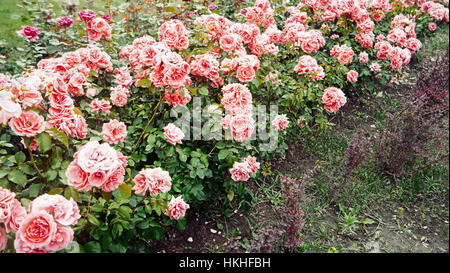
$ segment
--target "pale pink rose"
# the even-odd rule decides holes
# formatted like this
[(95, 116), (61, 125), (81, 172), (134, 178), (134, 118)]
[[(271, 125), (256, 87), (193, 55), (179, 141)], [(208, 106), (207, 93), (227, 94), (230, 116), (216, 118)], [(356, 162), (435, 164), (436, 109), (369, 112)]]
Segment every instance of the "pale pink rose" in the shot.
[(223, 89), (224, 96), (221, 101), (221, 103), (227, 111), (235, 112), (236, 108), (246, 108), (252, 105), (252, 96), (250, 92), (246, 86), (239, 84), (234, 84), (230, 87), (226, 86)]
[(43, 98), (40, 92), (36, 90), (28, 90), (26, 91), (21, 93), (18, 97), (18, 98), (21, 102), (24, 109), (28, 107), (34, 106), (38, 106), (41, 102)]
[(359, 59), (360, 63), (367, 63), (368, 61), (369, 56), (368, 55), (366, 52), (361, 52), (359, 55)]
[(32, 201), (29, 205), (29, 209), (30, 213), (44, 211), (48, 213), (53, 216), (54, 220), (60, 224), (65, 225), (75, 225), (80, 217), (79, 209), (77, 204), (71, 197), (68, 201), (64, 196), (55, 194), (56, 195), (43, 194), (38, 197)]
[(183, 200), (182, 196), (176, 197), (175, 199), (173, 195), (168, 205), (168, 209), (164, 213), (170, 217), (170, 219), (177, 220), (184, 217), (186, 212), (186, 210), (190, 208), (189, 204), (188, 204)]
[(92, 187), (88, 182), (89, 174), (82, 170), (81, 168), (76, 162), (72, 161), (66, 171), (67, 183), (72, 187), (78, 190), (89, 191)]
[(9, 120), (10, 119), (14, 117), (18, 118), (21, 114), (22, 110), (20, 104), (17, 103), (13, 101), (14, 96), (13, 95), (13, 94), (5, 90), (0, 90), (0, 124), (7, 124)]
[(105, 173), (116, 168), (122, 164), (118, 157), (117, 151), (108, 144), (106, 143), (100, 144), (96, 141), (91, 141), (86, 144), (74, 155), (74, 159), (78, 165), (84, 171), (90, 174), (101, 171), (105, 172)]
[(162, 24), (158, 30), (158, 34), (159, 40), (165, 42), (171, 49), (175, 47), (180, 50), (188, 49), (189, 43), (188, 36), (188, 32), (180, 20), (170, 20)]
[(330, 87), (330, 88), (325, 89), (322, 97), (322, 101), (324, 104), (324, 108), (329, 112), (335, 112), (346, 103), (347, 100), (345, 94), (339, 89), (334, 87)]
[(229, 127), (231, 131), (233, 137), (235, 141), (240, 142), (242, 142), (248, 140), (252, 134), (254, 130), (254, 125), (255, 121), (253, 119), (250, 115), (242, 114), (238, 114), (240, 115), (233, 116), (230, 121), (229, 123)]
[(168, 124), (168, 125), (164, 127), (164, 137), (167, 141), (173, 145), (180, 144), (182, 143), (182, 140), (185, 136), (182, 130), (171, 123)]
[(371, 62), (370, 69), (371, 71), (377, 73), (381, 71), (381, 67), (380, 66), (377, 62), (373, 62), (372, 64)]
[(125, 66), (114, 70), (115, 75), (116, 77), (115, 84), (125, 86), (123, 87), (129, 88), (131, 85), (133, 81), (133, 80), (130, 74), (128, 67)]
[(104, 184), (101, 187), (103, 191), (108, 192), (114, 191), (116, 189), (123, 183), (124, 179), (125, 172), (125, 168), (123, 166), (119, 166), (118, 168), (108, 174), (108, 177)]
[(240, 66), (237, 68), (236, 75), (241, 82), (248, 82), (252, 81), (255, 76), (256, 72), (254, 68), (251, 66)]
[(130, 95), (129, 90), (125, 87), (120, 85), (113, 88), (112, 88), (110, 96), (111, 96), (111, 100), (113, 105), (121, 107), (125, 106), (127, 104), (128, 98)]
[(241, 36), (235, 33), (231, 33), (221, 37), (219, 41), (220, 47), (223, 50), (230, 54), (234, 51), (239, 49), (243, 47), (242, 46), (243, 40)]
[(6, 236), (6, 233), (3, 227), (1, 225), (0, 228), (0, 252), (1, 252), (6, 248), (8, 240)]
[(83, 117), (79, 115), (75, 115), (73, 121), (73, 127), (74, 125), (73, 131), (76, 136), (80, 139), (84, 139), (85, 138), (87, 134), (88, 126), (86, 121)]
[(231, 178), (235, 181), (237, 182), (242, 181), (246, 181), (250, 178), (249, 173), (250, 170), (247, 162), (234, 162), (233, 166), (229, 171), (231, 174)]
[(182, 88), (178, 88), (172, 93), (168, 92), (170, 91), (165, 91), (164, 96), (164, 100), (171, 106), (176, 107), (177, 105), (181, 105), (183, 106), (190, 102), (191, 100), (191, 96), (188, 90), (187, 89), (183, 89), (184, 96), (182, 98), (181, 89)]
[(353, 83), (357, 82), (358, 78), (358, 72), (354, 70), (350, 70), (347, 74), (347, 80), (352, 83)]
[(88, 181), (91, 186), (99, 188), (106, 182), (107, 178), (107, 173), (104, 171), (99, 170), (91, 173), (90, 174), (88, 178)]
[(171, 183), (172, 179), (167, 171), (163, 171), (160, 167), (151, 169), (152, 168), (145, 169), (138, 173), (133, 180), (136, 185), (132, 188), (135, 190), (136, 194), (145, 195), (147, 189), (151, 195), (155, 195), (162, 192), (164, 193), (168, 192), (171, 188)]
[(52, 216), (48, 213), (44, 211), (38, 211), (34, 212), (30, 212), (25, 218), (16, 234), (16, 240), (20, 240), (26, 245), (31, 248), (42, 248), (48, 246), (55, 234), (57, 230), (57, 225)]
[(39, 134), (45, 130), (46, 124), (43, 117), (34, 111), (28, 110), (21, 113), (19, 117), (14, 117), (9, 121), (9, 125), (14, 132), (18, 135), (28, 137), (33, 137)]
[(428, 29), (431, 31), (435, 31), (437, 27), (436, 23), (429, 23), (428, 25)]
[(9, 204), (10, 214), (7, 220), (4, 222), (5, 226), (7, 232), (17, 232), (20, 226), (27, 214), (26, 210), (17, 199), (13, 199), (11, 203)]
[(104, 99), (100, 100), (97, 98), (93, 100), (89, 106), (92, 108), (92, 112), (102, 111), (108, 114), (110, 113), (111, 106), (109, 101), (105, 100)]
[(289, 124), (289, 121), (286, 115), (287, 114), (280, 114), (282, 115), (277, 115), (272, 122), (272, 126), (278, 131), (279, 131), (283, 130), (287, 128)]
[(114, 119), (113, 118), (110, 122), (106, 123), (103, 124), (102, 130), (101, 134), (107, 143), (111, 144), (116, 144), (120, 142), (124, 141), (127, 135), (127, 129), (125, 123)]
[(0, 187), (0, 222), (4, 222), (8, 220), (11, 215), (11, 211), (13, 203), (13, 200), (15, 200), (15, 193), (12, 192), (7, 189)]
[(243, 162), (247, 163), (249, 168), (249, 172), (253, 174), (257, 174), (256, 173), (260, 167), (260, 163), (256, 161), (256, 157), (248, 156), (245, 158), (244, 158)]
[(45, 250), (45, 246), (41, 248), (35, 248), (31, 246), (24, 241), (18, 238), (16, 234), (16, 238), (14, 241), (14, 246), (16, 253), (47, 253), (50, 251)]
[(86, 91), (86, 96), (90, 97), (94, 97), (95, 96), (97, 92), (96, 89), (92, 88), (88, 88)]
[(56, 232), (52, 239), (48, 245), (44, 247), (45, 251), (51, 252), (55, 252), (63, 249), (67, 247), (69, 243), (73, 240), (74, 236), (74, 233), (71, 227), (63, 225), (58, 224)]

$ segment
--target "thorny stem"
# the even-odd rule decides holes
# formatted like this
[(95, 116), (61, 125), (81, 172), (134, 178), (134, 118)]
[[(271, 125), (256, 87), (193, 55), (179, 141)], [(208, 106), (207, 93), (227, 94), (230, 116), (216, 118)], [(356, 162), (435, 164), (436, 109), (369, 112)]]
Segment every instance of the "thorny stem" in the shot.
[(150, 124), (153, 120), (156, 115), (157, 111), (158, 108), (162, 100), (162, 96), (160, 96), (160, 99), (156, 106), (155, 106), (153, 115), (152, 116), (147, 123), (142, 132), (131, 154), (130, 153), (130, 158), (133, 155), (137, 148), (146, 130)]
[(34, 158), (33, 154), (30, 148), (31, 144), (27, 146), (27, 150), (28, 150), (30, 156), (30, 160), (31, 160), (33, 166), (37, 172), (39, 177), (45, 181), (46, 184), (47, 182), (46, 178), (42, 175), (42, 174), (36, 164)]

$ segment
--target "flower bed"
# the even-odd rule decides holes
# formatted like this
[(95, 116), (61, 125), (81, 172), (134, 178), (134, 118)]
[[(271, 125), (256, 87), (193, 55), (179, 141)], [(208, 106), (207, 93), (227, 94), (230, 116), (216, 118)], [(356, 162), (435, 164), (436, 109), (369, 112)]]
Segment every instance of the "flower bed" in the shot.
[(421, 39), (449, 20), (448, 1), (390, 1), (320, 0), (282, 1), (258, 0), (254, 1), (186, 1), (171, 5), (163, 1), (141, 1), (140, 5), (123, 4), (118, 7), (109, 7), (105, 14), (68, 7), (63, 17), (56, 17), (50, 5), (32, 14), (36, 24), (16, 32), (28, 43), (28, 53), (2, 67), (6, 73), (0, 75), (0, 249), (6, 248), (7, 240), (14, 240), (14, 248), (5, 251), (28, 252), (82, 251), (89, 252), (146, 252), (148, 242), (162, 238), (165, 228), (173, 224), (184, 229), (188, 210), (217, 211), (226, 216), (232, 213), (231, 207), (244, 209), (250, 205), (252, 195), (245, 185), (259, 175), (263, 160), (286, 150), (285, 141), (302, 130), (324, 130), (333, 125), (327, 119), (347, 103), (347, 95), (355, 96), (374, 91), (377, 83), (385, 84), (393, 78), (402, 74), (402, 70), (421, 47)]

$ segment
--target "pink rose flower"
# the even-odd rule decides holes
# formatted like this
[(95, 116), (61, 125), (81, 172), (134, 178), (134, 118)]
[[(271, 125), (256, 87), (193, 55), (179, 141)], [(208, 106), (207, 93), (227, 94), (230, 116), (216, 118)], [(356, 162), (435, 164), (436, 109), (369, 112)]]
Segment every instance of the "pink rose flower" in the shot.
[(229, 170), (231, 174), (231, 178), (235, 181), (237, 182), (242, 181), (246, 181), (250, 178), (249, 173), (250, 171), (249, 166), (247, 162), (234, 162), (233, 167)]
[(137, 174), (133, 180), (135, 184), (133, 188), (136, 194), (145, 195), (147, 189), (151, 195), (155, 195), (161, 192), (166, 193), (171, 189), (171, 183), (172, 179), (167, 171), (163, 171), (160, 167), (151, 169), (150, 167), (141, 171)]
[(124, 141), (127, 135), (127, 129), (125, 123), (121, 122), (117, 120), (114, 119), (109, 122), (103, 124), (102, 130), (101, 134), (107, 143), (112, 144), (116, 144), (120, 142)]
[(347, 74), (347, 80), (352, 83), (353, 83), (357, 82), (358, 76), (359, 75), (357, 71), (353, 70), (350, 70)]
[(37, 113), (31, 110), (27, 110), (22, 112), (19, 117), (14, 117), (9, 121), (9, 125), (14, 132), (18, 135), (28, 137), (33, 137), (39, 134), (45, 130), (46, 124), (43, 117)]
[(182, 142), (182, 140), (185, 136), (182, 130), (171, 123), (170, 123), (165, 127), (164, 128), (164, 138), (170, 143), (175, 146), (177, 144), (181, 144)]
[(74, 233), (71, 227), (63, 225), (58, 224), (56, 232), (48, 245), (43, 248), (47, 252), (55, 252), (63, 249), (67, 247), (69, 243), (73, 240), (74, 236)]
[(16, 240), (22, 241), (24, 245), (28, 246), (30, 248), (42, 248), (48, 245), (52, 241), (53, 237), (57, 230), (57, 225), (52, 216), (48, 213), (44, 211), (39, 211), (35, 212), (32, 212), (27, 215), (20, 226), (20, 227), (16, 234)]
[(88, 177), (88, 173), (85, 172), (77, 163), (73, 161), (68, 167), (66, 171), (66, 176), (68, 180), (68, 185), (76, 189), (86, 191), (90, 190), (93, 187), (89, 184)]
[(250, 173), (255, 174), (257, 174), (256, 173), (260, 167), (260, 163), (256, 161), (256, 157), (248, 156), (245, 158), (244, 158), (243, 162), (248, 164), (248, 168)]
[(359, 59), (360, 63), (367, 63), (368, 61), (369, 56), (368, 55), (366, 52), (361, 52), (359, 55)]
[(97, 98), (93, 100), (89, 106), (92, 108), (92, 112), (95, 112), (102, 111), (108, 114), (110, 113), (111, 106), (109, 101), (105, 100), (104, 99), (100, 100)]
[(118, 168), (108, 173), (108, 177), (101, 187), (102, 190), (106, 192), (110, 192), (115, 190), (116, 189), (123, 183), (125, 174), (125, 169), (123, 166), (119, 166)]
[(16, 117), (16, 118), (20, 116), (22, 111), (20, 104), (17, 103), (13, 101), (14, 96), (13, 95), (13, 94), (5, 90), (1, 90), (0, 93), (0, 124), (7, 124), (9, 120), (10, 119), (14, 117)]
[(22, 26), (22, 30), (16, 32), (20, 35), (20, 36), (28, 39), (28, 41), (33, 42), (31, 41), (36, 41), (40, 38), (37, 36), (41, 33), (40, 32), (37, 27), (26, 26)]
[(322, 102), (323, 100), (325, 110), (332, 113), (335, 112), (347, 102), (346, 98), (344, 93), (339, 89), (334, 87), (330, 87), (330, 88), (325, 89), (322, 98)]
[(48, 213), (53, 216), (54, 220), (58, 223), (64, 225), (75, 225), (80, 217), (79, 209), (77, 204), (71, 197), (69, 201), (61, 195), (56, 195), (43, 194), (38, 197), (32, 201), (29, 205), (29, 209), (30, 213), (44, 211)]
[(254, 130), (254, 124), (255, 122), (251, 116), (246, 114), (238, 114), (238, 115), (231, 117), (230, 121), (229, 122), (229, 127), (231, 131), (231, 133), (235, 141), (239, 142), (243, 142), (249, 139), (252, 134)]
[(13, 199), (9, 205), (9, 208), (10, 212), (9, 216), (4, 223), (5, 224), (6, 232), (17, 232), (20, 226), (27, 214), (26, 210), (17, 199)]
[(8, 240), (6, 236), (6, 233), (3, 227), (1, 225), (0, 228), (0, 252), (1, 252), (6, 248)]
[(300, 117), (297, 121), (298, 126), (301, 128), (305, 127), (306, 121), (307, 120), (303, 117)]
[(190, 208), (189, 204), (188, 204), (183, 200), (182, 196), (176, 197), (175, 199), (173, 195), (168, 205), (168, 209), (164, 213), (169, 216), (171, 220), (172, 219), (177, 220), (184, 217), (186, 212), (186, 210)]
[(130, 97), (130, 93), (129, 90), (125, 87), (120, 85), (113, 88), (112, 87), (111, 94), (110, 93), (112, 103), (116, 106), (121, 107), (125, 106), (127, 103), (129, 95)]
[(286, 115), (287, 114), (280, 114), (282, 115), (277, 115), (272, 122), (272, 126), (278, 131), (279, 131), (283, 130), (287, 128), (289, 124), (289, 121)]

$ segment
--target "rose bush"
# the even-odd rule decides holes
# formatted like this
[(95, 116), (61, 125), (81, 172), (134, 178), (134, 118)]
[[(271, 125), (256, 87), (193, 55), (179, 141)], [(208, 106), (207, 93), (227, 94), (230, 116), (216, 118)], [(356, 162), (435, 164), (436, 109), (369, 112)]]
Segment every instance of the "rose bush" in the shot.
[[(302, 130), (326, 129), (333, 125), (326, 119), (347, 103), (347, 97), (374, 91), (377, 83), (386, 84), (393, 76), (401, 75), (401, 70), (421, 47), (421, 39), (449, 20), (448, 1), (400, 0), (363, 0), (239, 1), (184, 1), (174, 4), (163, 1), (139, 1), (135, 4), (125, 3), (117, 7), (107, 6), (108, 12), (81, 10), (71, 6), (56, 16), (52, 6), (39, 0), (42, 10), (33, 13), (33, 4), (26, 1), (27, 12), (35, 26), (25, 26), (19, 32), (29, 52), (0, 66), (0, 175), (0, 249), (6, 248), (8, 238), (14, 238), (14, 248), (5, 251), (28, 252), (80, 251), (90, 252), (146, 252), (151, 241), (161, 239), (168, 226), (185, 227), (188, 210), (214, 211), (229, 217), (235, 208), (248, 208), (253, 194), (244, 186), (259, 175), (260, 162), (276, 153), (285, 153), (285, 141)], [(280, 137), (273, 149), (261, 149), (267, 139), (257, 138), (261, 131)], [(255, 113), (268, 107), (276, 105), (279, 111), (261, 116)], [(187, 117), (187, 122), (176, 122)]]

